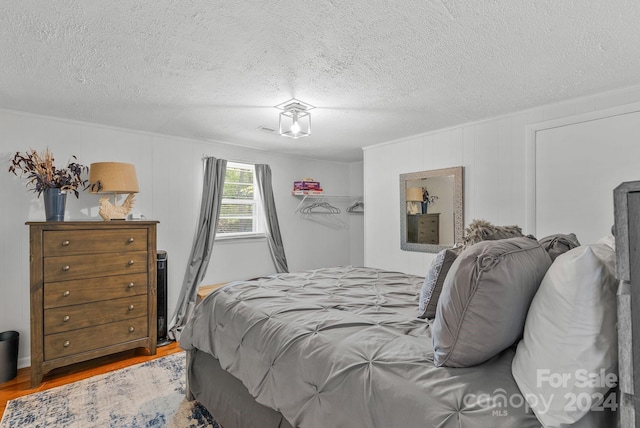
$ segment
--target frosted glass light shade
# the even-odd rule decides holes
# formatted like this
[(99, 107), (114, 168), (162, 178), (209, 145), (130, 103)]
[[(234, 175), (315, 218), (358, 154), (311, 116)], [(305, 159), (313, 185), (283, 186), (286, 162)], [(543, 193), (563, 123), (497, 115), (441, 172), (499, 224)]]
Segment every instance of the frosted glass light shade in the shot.
[(279, 130), (278, 132), (280, 135), (296, 139), (308, 136), (311, 134), (310, 110), (314, 108), (313, 106), (295, 98), (276, 106), (276, 108), (283, 110), (279, 115)]
[(311, 132), (310, 113), (293, 109), (286, 111), (279, 114), (279, 131), (280, 135), (296, 139), (309, 136)]

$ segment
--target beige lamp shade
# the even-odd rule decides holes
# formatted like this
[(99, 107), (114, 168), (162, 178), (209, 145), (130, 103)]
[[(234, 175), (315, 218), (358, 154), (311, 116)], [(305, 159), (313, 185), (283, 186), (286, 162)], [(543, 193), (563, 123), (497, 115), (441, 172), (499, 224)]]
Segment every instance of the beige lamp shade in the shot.
[(135, 193), (139, 192), (139, 188), (134, 164), (114, 162), (99, 162), (90, 164), (90, 175), (89, 180), (91, 193), (105, 193), (120, 194)]
[[(100, 206), (99, 211), (99, 215), (105, 220), (124, 220), (133, 207), (135, 193), (139, 192), (139, 188), (134, 164), (114, 162), (100, 162), (90, 164), (90, 175), (89, 180), (91, 193), (108, 193), (114, 195), (114, 204), (110, 203), (109, 198), (105, 196), (100, 198), (99, 202)], [(121, 206), (117, 206), (117, 194), (129, 194)]]
[(414, 188), (407, 188), (406, 191), (406, 201), (411, 201), (422, 202), (423, 200), (423, 193), (422, 188), (416, 187), (412, 187)]

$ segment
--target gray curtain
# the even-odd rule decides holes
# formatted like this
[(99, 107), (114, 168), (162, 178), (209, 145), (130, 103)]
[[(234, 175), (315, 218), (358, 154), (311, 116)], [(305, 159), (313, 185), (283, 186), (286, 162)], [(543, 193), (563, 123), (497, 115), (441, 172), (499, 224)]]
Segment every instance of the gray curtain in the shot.
[(278, 221), (276, 208), (273, 194), (271, 172), (269, 165), (263, 164), (256, 164), (255, 167), (258, 189), (263, 205), (267, 226), (266, 235), (271, 255), (278, 273), (289, 272)]
[(167, 335), (172, 339), (179, 340), (180, 333), (190, 317), (195, 306), (198, 287), (205, 275), (209, 262), (216, 233), (224, 187), (227, 160), (217, 158), (207, 156), (204, 160), (204, 174), (202, 196), (199, 219), (179, 298), (172, 319), (173, 325)]

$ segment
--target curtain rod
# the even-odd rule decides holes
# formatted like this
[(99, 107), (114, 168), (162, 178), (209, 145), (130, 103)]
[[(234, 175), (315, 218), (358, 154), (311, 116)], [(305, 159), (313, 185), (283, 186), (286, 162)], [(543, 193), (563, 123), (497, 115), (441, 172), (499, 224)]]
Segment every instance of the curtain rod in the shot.
[[(249, 164), (254, 165), (259, 164), (256, 162), (251, 162), (246, 160), (242, 160), (232, 159), (225, 158), (228, 162), (237, 163)], [(220, 159), (216, 156), (208, 155), (204, 153), (203, 154), (201, 159), (203, 162), (206, 158), (211, 157), (213, 157), (217, 159)]]

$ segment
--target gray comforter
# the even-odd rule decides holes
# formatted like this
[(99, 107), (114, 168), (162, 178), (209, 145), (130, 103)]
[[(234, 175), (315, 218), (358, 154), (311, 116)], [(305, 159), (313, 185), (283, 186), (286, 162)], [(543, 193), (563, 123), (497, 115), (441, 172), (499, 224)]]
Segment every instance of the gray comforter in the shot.
[(513, 427), (524, 428), (541, 426), (535, 417), (528, 409), (511, 375), (511, 363), (514, 351), (510, 348), (484, 364), (471, 368), (436, 368), (433, 364), (432, 340), (429, 321), (417, 318), (417, 299), (424, 278), (369, 268), (343, 267), (284, 274), (230, 285), (207, 297), (197, 308), (181, 336), (180, 345), (186, 349), (196, 348), (211, 354), (219, 360), (223, 368), (242, 381), (258, 402), (281, 412), (293, 426), (307, 428), (410, 427)]

